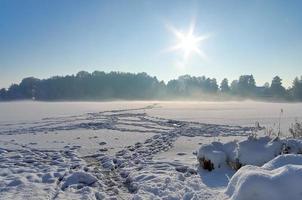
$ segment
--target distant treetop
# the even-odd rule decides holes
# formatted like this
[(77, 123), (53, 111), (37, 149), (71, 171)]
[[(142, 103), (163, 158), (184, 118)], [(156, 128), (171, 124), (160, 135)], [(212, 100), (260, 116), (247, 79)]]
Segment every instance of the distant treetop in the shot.
[(145, 73), (137, 73), (113, 72), (107, 73), (100, 71), (95, 71), (91, 73), (84, 71), (79, 71), (76, 75), (56, 76), (46, 79), (39, 79), (32, 77), (24, 78), (20, 84), (13, 84), (7, 89), (0, 89), (0, 101), (19, 100), (27, 100), (31, 99), (38, 100), (107, 100), (118, 99), (129, 100), (176, 99), (217, 99), (250, 98), (255, 99), (302, 101), (302, 77), (295, 79), (291, 88), (285, 89), (282, 85), (282, 80), (279, 76), (275, 76), (271, 82), (270, 86), (267, 82), (263, 87), (256, 86), (256, 82), (253, 75), (241, 75), (238, 80), (233, 80), (230, 85), (228, 79), (223, 79), (219, 87), (215, 78), (210, 78), (203, 76), (196, 76), (184, 75), (169, 81), (166, 85), (163, 81), (159, 81), (156, 77), (152, 77)]

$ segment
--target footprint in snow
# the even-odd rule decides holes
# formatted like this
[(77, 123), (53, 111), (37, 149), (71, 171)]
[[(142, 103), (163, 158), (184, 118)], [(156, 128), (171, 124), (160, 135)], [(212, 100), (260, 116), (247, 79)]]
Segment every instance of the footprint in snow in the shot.
[(104, 152), (108, 151), (108, 149), (106, 148), (102, 148), (100, 149), (99, 150), (99, 151)]
[(99, 145), (106, 145), (108, 143), (104, 142), (100, 142)]

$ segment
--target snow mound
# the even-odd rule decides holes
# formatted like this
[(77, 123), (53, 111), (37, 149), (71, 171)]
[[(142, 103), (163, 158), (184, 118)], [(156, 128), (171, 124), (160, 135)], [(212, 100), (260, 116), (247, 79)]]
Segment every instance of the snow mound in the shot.
[(286, 165), (301, 165), (302, 167), (302, 155), (286, 154), (288, 155), (280, 155), (272, 160), (263, 165), (262, 168), (269, 170), (273, 170)]
[(85, 172), (79, 171), (77, 172), (75, 172), (66, 177), (66, 178), (63, 185), (62, 184), (62, 189), (64, 189), (72, 185), (82, 184), (83, 185), (88, 185), (88, 186), (96, 182), (97, 182), (97, 178), (93, 176), (92, 175)]
[(232, 200), (264, 200), (269, 199), (280, 200), (289, 199), (294, 200), (298, 200), (302, 199), (302, 192), (301, 188), (302, 172), (302, 156), (298, 155), (280, 155), (263, 166), (261, 167), (248, 165), (243, 167), (239, 169), (231, 179), (229, 183), (227, 188), (226, 193)]

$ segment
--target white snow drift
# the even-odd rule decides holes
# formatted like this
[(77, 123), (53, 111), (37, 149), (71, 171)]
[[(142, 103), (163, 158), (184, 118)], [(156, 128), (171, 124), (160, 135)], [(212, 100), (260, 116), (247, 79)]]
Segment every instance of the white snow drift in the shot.
[[(302, 179), (302, 155), (297, 154), (302, 152), (302, 144), (301, 140), (295, 139), (286, 139), (263, 137), (258, 138), (252, 137), (248, 137), (247, 139), (240, 142), (230, 142), (226, 143), (216, 142), (201, 146), (197, 156), (203, 168), (210, 170), (220, 168), (229, 165), (237, 170), (239, 169), (230, 180), (225, 193), (233, 200), (264, 200), (268, 199), (281, 200), (287, 199), (296, 200), (302, 199), (302, 191), (301, 187)], [(237, 164), (234, 168), (234, 163)]]
[(226, 192), (227, 196), (228, 194), (232, 200), (262, 200), (269, 199), (280, 200), (289, 199), (294, 200), (298, 200), (302, 199), (302, 191), (301, 187), (302, 173), (302, 155), (280, 155), (272, 160), (261, 167), (249, 165), (247, 165), (239, 169), (229, 182)]
[[(214, 142), (210, 144), (202, 145), (198, 152), (197, 157), (201, 164), (203, 168), (211, 170), (222, 166), (229, 165), (236, 170), (245, 165), (253, 165), (260, 166), (271, 160), (277, 156), (284, 153), (286, 154), (291, 153), (295, 154), (302, 153), (302, 141), (295, 139), (283, 139), (277, 138), (263, 137), (257, 138), (250, 136), (245, 140), (238, 142), (227, 142), (229, 143)], [(210, 162), (211, 167), (206, 166), (204, 165), (209, 165)]]

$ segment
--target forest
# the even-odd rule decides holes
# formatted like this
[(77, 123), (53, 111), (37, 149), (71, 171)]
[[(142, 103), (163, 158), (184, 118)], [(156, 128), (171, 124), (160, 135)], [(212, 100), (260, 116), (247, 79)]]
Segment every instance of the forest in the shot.
[(255, 99), (273, 101), (302, 101), (302, 77), (294, 79), (291, 87), (285, 88), (282, 84), (282, 80), (279, 76), (275, 76), (270, 83), (266, 83), (262, 86), (257, 86), (253, 75), (241, 75), (238, 79), (230, 82), (225, 78), (219, 84), (215, 78), (210, 78), (203, 76), (197, 76), (183, 75), (166, 83), (145, 73), (136, 73), (114, 72), (107, 73), (100, 71), (95, 71), (91, 73), (84, 71), (80, 71), (76, 75), (56, 76), (45, 79), (39, 79), (32, 77), (25, 78), (18, 84), (13, 84), (8, 88), (2, 88), (0, 91), (0, 101), (23, 100), (40, 100), (44, 101), (77, 100), (175, 100), (179, 99), (212, 100)]

